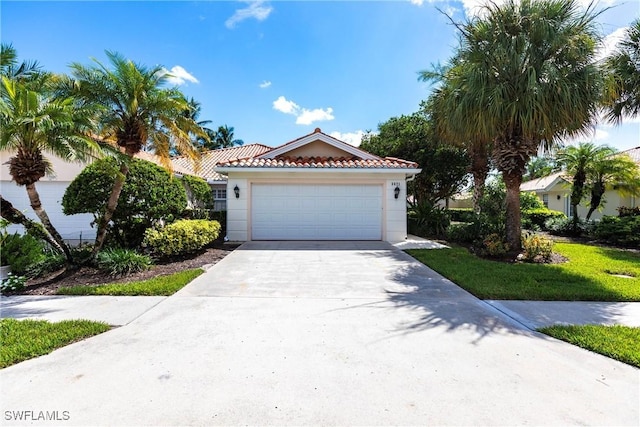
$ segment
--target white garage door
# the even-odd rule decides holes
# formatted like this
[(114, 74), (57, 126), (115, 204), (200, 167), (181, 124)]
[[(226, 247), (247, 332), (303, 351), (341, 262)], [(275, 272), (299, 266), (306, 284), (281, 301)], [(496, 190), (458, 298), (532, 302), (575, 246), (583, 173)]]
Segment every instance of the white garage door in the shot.
[(284, 184), (252, 184), (251, 203), (252, 240), (382, 240), (382, 185), (306, 185)]

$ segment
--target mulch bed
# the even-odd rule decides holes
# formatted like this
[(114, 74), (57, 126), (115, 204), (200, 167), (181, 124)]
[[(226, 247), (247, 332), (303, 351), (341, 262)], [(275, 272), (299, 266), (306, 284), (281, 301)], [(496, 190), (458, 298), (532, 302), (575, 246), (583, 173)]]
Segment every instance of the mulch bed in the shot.
[(180, 271), (202, 267), (215, 264), (221, 260), (235, 248), (227, 245), (217, 245), (201, 252), (187, 257), (162, 261), (154, 265), (148, 270), (121, 277), (114, 277), (93, 267), (85, 267), (72, 271), (61, 270), (46, 277), (37, 278), (28, 281), (24, 290), (8, 295), (54, 295), (60, 287), (87, 286), (111, 283), (124, 283), (149, 279), (154, 277), (172, 274)]

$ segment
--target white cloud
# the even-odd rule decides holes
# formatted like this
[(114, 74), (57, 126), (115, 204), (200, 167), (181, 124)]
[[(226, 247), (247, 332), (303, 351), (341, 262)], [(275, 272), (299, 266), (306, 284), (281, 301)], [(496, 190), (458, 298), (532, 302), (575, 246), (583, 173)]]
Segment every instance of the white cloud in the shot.
[(618, 43), (624, 36), (626, 32), (629, 27), (622, 27), (617, 29), (605, 37), (600, 47), (596, 53), (596, 59), (601, 60), (610, 54), (615, 50)]
[(277, 100), (273, 102), (273, 108), (277, 110), (286, 114), (290, 114), (298, 116), (300, 111), (300, 108), (295, 102), (287, 100), (284, 96), (280, 96)]
[(351, 145), (358, 147), (361, 143), (362, 138), (365, 132), (361, 130), (358, 130), (354, 132), (341, 133), (336, 131), (330, 133), (330, 136), (342, 141), (346, 142)]
[(272, 81), (267, 81), (265, 80), (258, 86), (263, 89), (270, 87), (272, 83), (270, 82)]
[(239, 23), (247, 19), (251, 19), (252, 18), (261, 21), (265, 20), (274, 9), (264, 0), (254, 0), (252, 1), (245, 1), (249, 5), (245, 8), (237, 9), (233, 15), (225, 21), (225, 25), (228, 29), (232, 29)]
[(603, 130), (598, 128), (597, 127), (594, 133), (594, 137), (593, 139), (597, 141), (598, 140), (603, 140), (608, 139), (609, 135), (609, 132)]
[(284, 96), (280, 96), (273, 103), (273, 107), (274, 109), (283, 113), (293, 115), (297, 117), (296, 124), (307, 125), (317, 121), (325, 121), (334, 119), (333, 113), (333, 109), (329, 107), (325, 109), (316, 109), (310, 110), (306, 108), (303, 108), (291, 100), (287, 100)]
[(164, 74), (170, 74), (167, 76), (167, 80), (170, 84), (177, 85), (181, 85), (186, 84), (187, 81), (194, 83), (199, 83), (199, 81), (191, 74), (181, 66), (177, 65), (168, 70), (163, 67), (162, 72)]
[[(462, 3), (465, 13), (467, 17), (482, 15), (485, 4), (492, 3), (499, 6), (506, 3), (509, 0), (458, 0), (458, 3)], [(422, 6), (424, 3), (439, 4), (439, 6), (446, 4), (444, 8), (445, 12), (451, 16), (458, 10), (452, 6), (452, 3), (457, 3), (451, 0), (409, 0), (411, 4), (418, 6)], [(596, 4), (600, 8), (610, 6), (616, 3), (622, 3), (622, 0), (601, 0)], [(578, 0), (577, 3), (586, 8), (593, 0)]]
[(422, 6), (424, 2), (424, 0), (409, 0), (411, 3), (412, 4), (419, 6)]
[(334, 119), (333, 113), (333, 109), (330, 107), (326, 109), (317, 109), (311, 110), (303, 109), (301, 114), (296, 118), (296, 124), (309, 125), (317, 121), (326, 121)]

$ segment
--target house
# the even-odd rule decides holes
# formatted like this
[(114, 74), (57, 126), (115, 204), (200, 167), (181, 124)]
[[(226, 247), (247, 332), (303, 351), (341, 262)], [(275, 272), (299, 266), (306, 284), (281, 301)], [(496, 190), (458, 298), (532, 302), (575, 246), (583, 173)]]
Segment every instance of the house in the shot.
[(232, 241), (269, 240), (381, 240), (395, 242), (405, 240), (407, 233), (406, 208), (406, 182), (421, 171), (416, 163), (394, 158), (381, 158), (328, 135), (317, 128), (314, 132), (260, 154), (226, 161), (215, 167), (214, 171), (227, 178), (227, 238)]
[(199, 167), (197, 173), (192, 162), (187, 156), (174, 157), (171, 161), (175, 172), (194, 176), (198, 176), (206, 180), (212, 189), (214, 201), (214, 210), (219, 211), (226, 210), (227, 192), (227, 179), (214, 170), (218, 164), (234, 159), (257, 156), (266, 152), (273, 148), (256, 142), (256, 144), (251, 144), (203, 152), (199, 163)]
[[(570, 201), (571, 185), (571, 177), (564, 172), (557, 172), (547, 176), (522, 183), (520, 187), (521, 192), (534, 192), (542, 201), (544, 205), (550, 209), (562, 212), (571, 217), (573, 213)], [(592, 219), (599, 219), (603, 216), (618, 216), (617, 208), (622, 207), (635, 207), (640, 205), (640, 197), (630, 195), (624, 196), (621, 195), (613, 189), (609, 189), (605, 192), (604, 199), (606, 202), (602, 210), (593, 212)], [(633, 160), (640, 165), (640, 147), (636, 147), (622, 152), (619, 154), (627, 154)], [(578, 208), (578, 214), (580, 218), (585, 218), (589, 209), (583, 202)]]

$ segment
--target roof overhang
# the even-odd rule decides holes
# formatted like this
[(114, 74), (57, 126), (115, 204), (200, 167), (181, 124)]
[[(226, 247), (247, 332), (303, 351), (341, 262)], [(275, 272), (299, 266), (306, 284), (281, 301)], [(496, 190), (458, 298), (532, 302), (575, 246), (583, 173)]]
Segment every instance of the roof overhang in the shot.
[(215, 171), (223, 175), (228, 175), (229, 172), (243, 173), (241, 172), (252, 173), (293, 173), (297, 174), (304, 173), (322, 173), (320, 174), (333, 173), (367, 174), (404, 174), (408, 176), (414, 175), (419, 173), (423, 170), (419, 168), (274, 168), (231, 167), (216, 167)]

